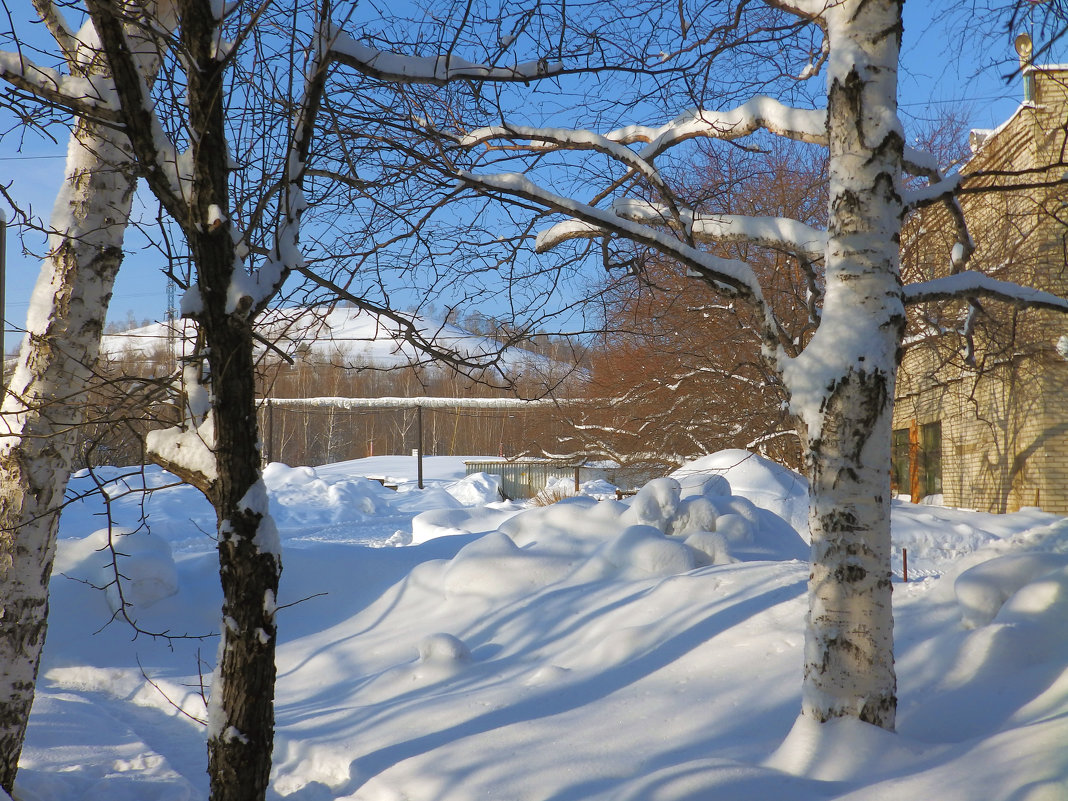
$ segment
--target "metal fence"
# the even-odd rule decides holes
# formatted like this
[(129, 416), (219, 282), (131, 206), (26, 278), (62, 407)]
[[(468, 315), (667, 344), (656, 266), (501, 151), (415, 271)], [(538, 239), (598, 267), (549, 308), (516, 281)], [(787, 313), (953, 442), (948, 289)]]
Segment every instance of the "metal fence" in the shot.
[(596, 476), (592, 469), (578, 465), (562, 464), (546, 460), (523, 460), (517, 461), (495, 460), (473, 460), (465, 462), (467, 474), (484, 473), (500, 476), (502, 492), (510, 499), (521, 499), (533, 497), (546, 487), (551, 480), (558, 479), (573, 481), (576, 489), (581, 482), (604, 476), (602, 471), (598, 471)]

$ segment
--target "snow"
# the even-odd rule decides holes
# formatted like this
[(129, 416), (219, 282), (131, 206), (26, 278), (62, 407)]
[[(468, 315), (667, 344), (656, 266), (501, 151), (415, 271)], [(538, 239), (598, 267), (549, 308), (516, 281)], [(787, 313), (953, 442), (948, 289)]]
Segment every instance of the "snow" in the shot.
[(213, 450), (216, 442), (214, 420), (210, 413), (197, 428), (174, 427), (152, 430), (145, 435), (145, 446), (147, 451), (156, 455), (169, 464), (200, 475), (208, 482), (215, 482), (218, 478), (217, 464)]
[(1047, 579), (1068, 566), (1068, 555), (1048, 553), (1026, 553), (1003, 556), (981, 563), (961, 574), (954, 583), (954, 588), (962, 613), (962, 623), (967, 628), (973, 629), (989, 624), (998, 616), (1005, 604), (1026, 586)]
[(1021, 305), (1049, 308), (1063, 311), (1068, 309), (1068, 300), (1050, 293), (1009, 282), (999, 280), (975, 271), (964, 271), (923, 282), (908, 285), (903, 289), (906, 302), (913, 303), (946, 298), (963, 298), (976, 295), (988, 295)]
[(588, 130), (573, 130), (558, 128), (539, 128), (515, 125), (482, 127), (461, 138), (460, 145), (470, 147), (500, 138), (528, 140), (532, 149), (560, 147), (571, 149), (590, 149), (605, 153), (641, 173), (655, 186), (663, 187), (663, 181), (651, 164), (617, 141)]
[[(269, 309), (257, 318), (256, 331), (288, 355), (305, 359), (311, 356), (323, 361), (353, 366), (393, 367), (426, 362), (427, 356), (407, 341), (396, 323), (372, 313), (348, 307), (324, 308)], [(495, 360), (503, 371), (524, 371), (557, 372), (566, 367), (538, 354), (518, 348), (506, 348), (497, 341), (470, 333), (456, 326), (422, 317), (414, 317), (413, 323), (419, 335), (436, 347), (467, 359), (489, 364)], [(124, 355), (146, 357), (165, 351), (168, 344), (168, 325), (177, 325), (176, 346), (182, 355), (191, 354), (196, 335), (195, 324), (189, 319), (171, 323), (157, 323), (102, 337), (101, 353), (116, 357)], [(239, 296), (256, 294), (254, 279), (243, 271), (230, 289), (229, 301), (235, 309)], [(182, 314), (194, 314), (202, 308), (199, 294), (192, 290), (183, 296)]]
[(931, 182), (925, 186), (906, 191), (903, 196), (903, 202), (908, 206), (915, 206), (930, 202), (940, 197), (950, 197), (957, 191), (962, 176), (958, 173), (941, 180)]
[(110, 79), (102, 76), (78, 76), (62, 74), (53, 69), (36, 64), (27, 58), (22, 50), (18, 52), (0, 52), (0, 74), (14, 84), (41, 95), (45, 99), (62, 101), (69, 98), (86, 107), (107, 110), (117, 110), (118, 106), (116, 94)]
[[(136, 618), (139, 611), (179, 592), (177, 571), (169, 543), (165, 539), (150, 536), (144, 529), (137, 530), (121, 528), (99, 529), (63, 550), (55, 562), (54, 571), (68, 577), (78, 579), (105, 590), (106, 602), (112, 611), (118, 611), (124, 602), (132, 608), (132, 616)], [(121, 575), (121, 593), (117, 577)]]
[(442, 83), (459, 79), (498, 81), (528, 81), (559, 73), (563, 68), (563, 64), (541, 60), (516, 64), (511, 67), (495, 67), (469, 62), (453, 54), (421, 57), (404, 55), (375, 49), (360, 43), (339, 29), (333, 27), (328, 38), (332, 39), (330, 47), (332, 57), (376, 77), (403, 83)]
[[(822, 256), (826, 246), (827, 234), (798, 221), (786, 218), (719, 214), (715, 215), (694, 214), (691, 210), (683, 210), (680, 215), (682, 222), (696, 238), (718, 241), (731, 241), (740, 240), (788, 248), (812, 258)], [(613, 201), (613, 210), (620, 216), (633, 221), (649, 224), (663, 224), (671, 221), (670, 213), (664, 206), (630, 198), (620, 198)]]
[[(286, 565), (278, 598), (264, 598), (265, 607), (279, 610), (277, 741), (270, 799), (332, 800), (691, 801), (939, 798), (951, 801), (1065, 801), (1068, 775), (1062, 744), (1068, 739), (1068, 520), (1031, 509), (1003, 516), (896, 501), (892, 504), (895, 570), (906, 547), (911, 581), (894, 585), (900, 708), (896, 735), (847, 719), (820, 726), (798, 716), (807, 579), (804, 480), (787, 469), (744, 451), (727, 451), (693, 462), (622, 502), (577, 496), (543, 508), (500, 501), (494, 476), (464, 476), (463, 457), (425, 457), (423, 491), (415, 487), (416, 460), (409, 455), (376, 457), (313, 468), (270, 464), (249, 506), (271, 506)], [(116, 595), (96, 589), (114, 578), (100, 497), (73, 499), (61, 520), (48, 642), (15, 794), (23, 801), (200, 801), (207, 798), (204, 683), (211, 681), (220, 609), (213, 511), (200, 494), (157, 468), (101, 468), (96, 475), (108, 483), (123, 595), (140, 627), (191, 637), (168, 641), (141, 635), (112, 618)], [(72, 498), (95, 485), (90, 476), (72, 478)]]
[(789, 107), (770, 97), (756, 96), (737, 107), (726, 111), (695, 109), (686, 112), (670, 122), (660, 127), (637, 125), (628, 126), (609, 133), (606, 138), (625, 144), (640, 142), (648, 143), (638, 154), (646, 160), (684, 140), (701, 136), (725, 139), (737, 139), (748, 135), (761, 128), (786, 137), (816, 143), (826, 142), (826, 109), (804, 109)]

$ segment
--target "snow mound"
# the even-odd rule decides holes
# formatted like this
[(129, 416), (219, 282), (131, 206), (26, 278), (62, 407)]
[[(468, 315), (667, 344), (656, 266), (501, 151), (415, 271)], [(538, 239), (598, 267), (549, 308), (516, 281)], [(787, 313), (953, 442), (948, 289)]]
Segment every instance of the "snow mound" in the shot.
[(651, 480), (634, 497), (622, 502), (611, 500), (597, 502), (585, 496), (570, 497), (550, 506), (521, 512), (500, 527), (520, 547), (544, 548), (556, 553), (587, 554), (600, 549), (600, 557), (614, 568), (659, 576), (684, 572), (702, 564), (721, 564), (737, 560), (790, 560), (807, 558), (808, 546), (796, 531), (774, 513), (759, 508), (745, 497), (719, 494), (730, 487), (718, 477), (690, 473), (681, 480), (670, 477)]
[(504, 497), (501, 488), (500, 477), (480, 472), (473, 474), (446, 486), (445, 490), (464, 506), (478, 506), (500, 501)]
[[(1060, 565), (1051, 567), (1058, 559), (1017, 560), (1012, 557), (1000, 557), (977, 567), (991, 566), (988, 571), (971, 570), (985, 575), (971, 577), (966, 586), (978, 590), (969, 597), (973, 599), (984, 595), (988, 603), (978, 611), (970, 606), (969, 611), (976, 616), (964, 619), (965, 625), (974, 624), (974, 628), (964, 640), (954, 666), (947, 678), (950, 683), (962, 684), (979, 676), (1006, 675), (1034, 669), (1046, 663), (1062, 666), (1066, 650), (1063, 638), (1050, 636), (1050, 631), (1059, 629), (1068, 618), (1068, 560), (1060, 559)], [(1053, 554), (1019, 554), (1023, 556), (1049, 557)]]
[(687, 572), (697, 566), (695, 554), (685, 543), (667, 537), (655, 526), (638, 524), (628, 527), (604, 549), (603, 556), (611, 564), (620, 569), (634, 571), (641, 575), (654, 576), (669, 576)]
[(443, 587), (446, 597), (477, 596), (488, 598), (503, 598), (523, 594), (558, 581), (570, 573), (575, 565), (574, 561), (563, 556), (519, 549), (510, 538), (499, 532), (492, 532), (463, 547), (449, 563), (444, 573)]
[(484, 533), (496, 530), (507, 520), (519, 512), (521, 507), (506, 502), (473, 508), (449, 508), (421, 512), (412, 519), (412, 529), (411, 544), (421, 544), (441, 537)]
[[(572, 581), (598, 581), (613, 577), (625, 580), (664, 579), (685, 574), (700, 566), (746, 560), (790, 560), (803, 557), (807, 548), (800, 536), (775, 515), (759, 509), (744, 497), (713, 494), (725, 489), (724, 482), (711, 482), (712, 495), (697, 494), (682, 498), (683, 485), (672, 477), (650, 481), (628, 502), (572, 496), (545, 507), (534, 507), (518, 512), (514, 508), (442, 509), (421, 513), (412, 520), (413, 542), (418, 543), (442, 537), (485, 532), (482, 536), (464, 545), (438, 574), (422, 579), (440, 588), (446, 600), (467, 597), (504, 600)], [(706, 482), (687, 482), (690, 491), (705, 492)]]
[(807, 538), (808, 524), (808, 481), (799, 474), (768, 459), (744, 450), (728, 449), (687, 463), (671, 474), (673, 478), (690, 486), (697, 482), (703, 482), (702, 493), (708, 496), (742, 496), (759, 507), (777, 515), (802, 536)]
[(684, 536), (692, 532), (715, 531), (719, 514), (717, 507), (710, 499), (702, 496), (695, 496), (681, 499), (666, 533), (676, 536)]
[(822, 723), (801, 714), (797, 719), (786, 739), (763, 765), (793, 775), (827, 782), (874, 778), (899, 772), (918, 760), (924, 751), (922, 744), (912, 743), (893, 733), (855, 718), (839, 718)]
[(718, 532), (706, 531), (698, 531), (688, 535), (683, 542), (693, 551), (697, 566), (729, 564), (733, 561), (730, 555), (730, 549), (722, 534)]
[(134, 530), (114, 527), (101, 529), (80, 540), (64, 540), (59, 545), (54, 567), (55, 571), (104, 590), (108, 605), (113, 612), (119, 610), (124, 602), (135, 611), (148, 608), (160, 600), (173, 596), (179, 591), (178, 574), (170, 546), (166, 540), (152, 535), (145, 529)]
[(545, 507), (537, 507), (521, 512), (500, 526), (500, 531), (508, 535), (519, 547), (541, 547), (564, 553), (585, 553), (617, 534), (620, 529), (620, 517), (628, 508), (626, 504), (614, 500), (600, 501), (584, 496), (574, 496)]
[(445, 633), (436, 633), (423, 638), (418, 647), (419, 657), (419, 662), (457, 663), (471, 661), (471, 653), (465, 644), (453, 635)]
[(678, 481), (672, 478), (658, 478), (645, 484), (630, 501), (628, 509), (621, 518), (634, 525), (642, 525), (654, 527), (661, 533), (665, 533), (676, 514), (681, 498), (681, 486)]
[[(1006, 555), (983, 562), (963, 572), (955, 581), (954, 588), (964, 627), (972, 629), (989, 624), (997, 617), (1008, 601), (1020, 594), (1024, 598), (1013, 604), (1013, 608), (1037, 605), (1040, 610), (1054, 601), (1041, 598), (1043, 593), (1056, 592), (1056, 584), (1052, 581), (1039, 581), (1068, 565), (1068, 555), (1037, 552)], [(1027, 586), (1028, 592), (1020, 592)], [(1037, 586), (1030, 586), (1034, 582), (1038, 582)]]
[(321, 479), (315, 469), (310, 467), (293, 468), (281, 463), (271, 463), (263, 470), (263, 479), (270, 495), (270, 511), (280, 529), (303, 528), (312, 525), (325, 525), (343, 522), (358, 522), (380, 514), (388, 509), (395, 496), (392, 491), (386, 489), (378, 482), (358, 477), (335, 481)]

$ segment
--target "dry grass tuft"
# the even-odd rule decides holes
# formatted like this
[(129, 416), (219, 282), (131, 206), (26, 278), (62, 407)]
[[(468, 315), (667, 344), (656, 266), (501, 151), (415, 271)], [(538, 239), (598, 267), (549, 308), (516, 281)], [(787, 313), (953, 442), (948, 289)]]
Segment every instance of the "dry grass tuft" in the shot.
[(536, 495), (531, 500), (532, 505), (542, 507), (551, 505), (559, 501), (574, 496), (573, 489), (562, 485), (556, 485), (556, 486), (544, 488)]

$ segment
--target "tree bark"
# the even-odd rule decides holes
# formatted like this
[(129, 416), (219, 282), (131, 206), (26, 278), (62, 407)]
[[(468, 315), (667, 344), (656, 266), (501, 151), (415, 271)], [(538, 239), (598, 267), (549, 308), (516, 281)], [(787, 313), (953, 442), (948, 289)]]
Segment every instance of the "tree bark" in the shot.
[[(808, 429), (812, 555), (802, 713), (820, 721), (848, 715), (890, 730), (895, 727), (896, 681), (893, 666), (893, 621), (891, 604), (889, 460), (892, 406), (900, 340), (904, 325), (898, 249), (902, 205), (900, 185), (903, 141), (896, 113), (896, 78), (901, 29), (901, 0), (845, 0), (824, 12), (831, 51), (828, 102), (830, 209), (826, 271), (826, 298), (819, 330), (794, 369), (795, 402)], [(821, 385), (799, 391), (801, 375), (820, 375)]]
[[(220, 577), (224, 594), (222, 642), (212, 686), (208, 749), (212, 801), (251, 801), (265, 797), (270, 774), (273, 746), (276, 629), (273, 610), (281, 571), (276, 532), (267, 511), (266, 491), (259, 474), (258, 434), (254, 401), (252, 346), (249, 326), (235, 325), (232, 318), (205, 326), (210, 353), (218, 474), (214, 498), (218, 519)], [(201, 261), (201, 271), (205, 271), (209, 262)]]
[(233, 267), (232, 242), (228, 229), (220, 228), (219, 233), (201, 239), (216, 239), (197, 256), (200, 289), (205, 298), (205, 313), (201, 319), (209, 354), (218, 477), (212, 495), (218, 518), (219, 564), (224, 600), (222, 612), (222, 641), (211, 690), (208, 750), (212, 801), (255, 801), (265, 797), (270, 775), (273, 746), (276, 629), (273, 610), (282, 568), (274, 525), (267, 512), (267, 496), (260, 474), (251, 328), (247, 321), (225, 311), (226, 293)]
[(136, 182), (121, 135), (90, 122), (78, 121), (70, 139), (64, 185), (53, 212), (50, 248), (35, 288), (19, 360), (4, 397), (0, 419), (0, 786), (11, 793), (28, 721), (47, 622), (47, 591), (54, 557), (60, 507), (68, 481), (80, 423), (84, 420), (84, 394), (95, 363), (113, 284), (123, 256), (122, 244)]
[(202, 310), (196, 315), (207, 350), (215, 440), (216, 478), (209, 494), (217, 513), (220, 577), (224, 596), (220, 648), (210, 695), (208, 745), (210, 794), (213, 801), (259, 801), (267, 795), (273, 752), (276, 629), (274, 617), (281, 562), (276, 530), (268, 512), (267, 495), (260, 473), (259, 435), (255, 402), (251, 298), (233, 296), (235, 272), (243, 269), (237, 255), (229, 219), (230, 193), (224, 102), (225, 61), (214, 52), (214, 20), (194, 3), (182, 13), (182, 40), (198, 68), (188, 71), (190, 129), (196, 133), (189, 217), (183, 225), (196, 267)]

